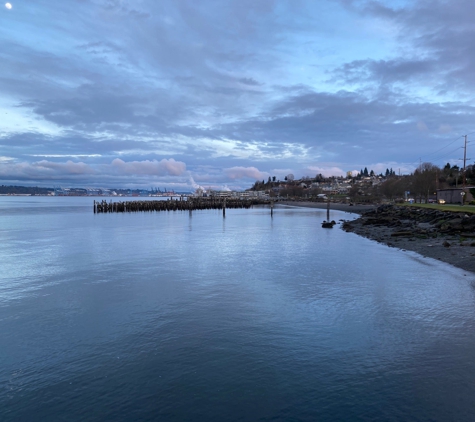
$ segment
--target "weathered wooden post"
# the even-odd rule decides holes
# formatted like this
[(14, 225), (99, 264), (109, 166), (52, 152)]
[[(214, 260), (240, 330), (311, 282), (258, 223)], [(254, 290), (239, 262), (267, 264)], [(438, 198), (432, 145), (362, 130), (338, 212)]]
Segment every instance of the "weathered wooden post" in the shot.
[(330, 219), (330, 199), (328, 199), (327, 202), (327, 221), (331, 220)]
[(94, 199), (94, 203), (93, 208), (94, 206), (93, 210), (94, 208), (94, 215), (96, 212), (96, 202)]
[(223, 205), (223, 217), (225, 217), (226, 211), (226, 198), (224, 198)]
[(274, 201), (271, 201), (270, 207), (271, 209), (271, 218), (273, 215)]

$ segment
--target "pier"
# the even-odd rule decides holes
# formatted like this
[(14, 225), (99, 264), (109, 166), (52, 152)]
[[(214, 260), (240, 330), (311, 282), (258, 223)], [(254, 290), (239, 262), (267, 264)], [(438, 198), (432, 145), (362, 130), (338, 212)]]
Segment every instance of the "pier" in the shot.
[(224, 217), (226, 208), (230, 209), (235, 208), (243, 208), (248, 209), (255, 205), (268, 205), (271, 201), (253, 198), (249, 199), (215, 198), (188, 198), (188, 200), (179, 199), (175, 200), (171, 199), (164, 201), (155, 200), (139, 201), (123, 201), (116, 202), (103, 200), (99, 202), (94, 201), (93, 209), (94, 213), (113, 213), (136, 212), (182, 211), (206, 210), (213, 209), (223, 210)]

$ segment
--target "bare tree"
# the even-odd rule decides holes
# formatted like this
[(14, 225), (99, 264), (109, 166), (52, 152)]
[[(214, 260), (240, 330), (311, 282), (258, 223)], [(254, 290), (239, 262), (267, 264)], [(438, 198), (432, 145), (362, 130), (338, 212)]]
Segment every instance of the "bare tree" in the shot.
[(413, 191), (415, 195), (419, 197), (419, 202), (422, 202), (423, 197), (427, 203), (430, 194), (436, 190), (437, 180), (438, 176), (441, 171), (438, 167), (431, 163), (425, 162), (413, 173), (412, 178), (412, 186), (411, 190)]
[(403, 197), (404, 193), (407, 189), (407, 182), (406, 178), (398, 177), (400, 178), (392, 177), (381, 184), (380, 188), (380, 192), (387, 198), (391, 200), (398, 197)]

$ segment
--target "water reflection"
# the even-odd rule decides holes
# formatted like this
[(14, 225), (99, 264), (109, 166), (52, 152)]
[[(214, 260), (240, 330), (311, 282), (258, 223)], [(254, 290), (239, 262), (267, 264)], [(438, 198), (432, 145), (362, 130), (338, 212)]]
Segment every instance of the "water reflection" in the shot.
[[(275, 207), (272, 218), (269, 209), (227, 210), (226, 218), (214, 211), (93, 215), (88, 197), (67, 202), (60, 198), (38, 198), (23, 207), (42, 209), (37, 215), (29, 210), (7, 215), (2, 231), (5, 241), (0, 244), (0, 336), (4, 341), (0, 350), (0, 405), (7, 411), (2, 420), (52, 420), (66, 414), (69, 420), (125, 420), (147, 419), (190, 420), (199, 415), (202, 420), (320, 420), (468, 420), (474, 414), (475, 338), (474, 275), (417, 255), (392, 249), (335, 228), (331, 231), (320, 228), (327, 211)], [(348, 214), (332, 211), (331, 219), (349, 218)], [(0, 199), (0, 209), (9, 208)], [(22, 210), (21, 200), (13, 204)]]

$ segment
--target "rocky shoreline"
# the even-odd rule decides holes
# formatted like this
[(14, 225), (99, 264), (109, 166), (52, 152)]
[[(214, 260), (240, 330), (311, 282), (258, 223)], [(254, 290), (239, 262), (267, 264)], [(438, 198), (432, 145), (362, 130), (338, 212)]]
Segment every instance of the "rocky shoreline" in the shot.
[(413, 251), (427, 257), (434, 258), (465, 270), (475, 273), (475, 214), (469, 214), (413, 207), (389, 205), (383, 205), (365, 212), (358, 219), (344, 222), (342, 229), (399, 249)]
[[(330, 205), (330, 209), (352, 213), (359, 214), (375, 209), (376, 207), (375, 205), (359, 204), (352, 205), (343, 203), (336, 203), (332, 202)], [(310, 208), (327, 209), (327, 202), (315, 202), (293, 201), (279, 201), (278, 203), (281, 205)]]

